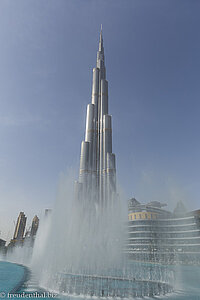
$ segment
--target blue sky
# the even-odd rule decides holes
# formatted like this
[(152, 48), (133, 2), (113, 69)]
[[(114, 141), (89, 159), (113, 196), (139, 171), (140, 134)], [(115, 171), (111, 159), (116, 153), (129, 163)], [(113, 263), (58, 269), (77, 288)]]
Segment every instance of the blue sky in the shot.
[(200, 22), (200, 2), (193, 0), (104, 0), (58, 0), (0, 0), (0, 136), (1, 143), (0, 152), (0, 237), (7, 239), (13, 234), (14, 226), (13, 220), (17, 218), (19, 211), (23, 211), (28, 215), (28, 225), (35, 214), (41, 215), (45, 208), (52, 207), (55, 200), (60, 174), (72, 168), (78, 178), (80, 143), (84, 136), (86, 106), (91, 100), (91, 87), (92, 69), (95, 65), (100, 27), (102, 22), (104, 40), (107, 75), (109, 83), (109, 110), (113, 117), (113, 151), (117, 157), (117, 171), (118, 181), (127, 199), (134, 196), (141, 202), (156, 200), (167, 203), (170, 209), (174, 208), (178, 200), (183, 200), (189, 210), (200, 208), (199, 196), (200, 168), (200, 141), (199, 137), (200, 89), (199, 81), (200, 75), (200, 38), (199, 34)]

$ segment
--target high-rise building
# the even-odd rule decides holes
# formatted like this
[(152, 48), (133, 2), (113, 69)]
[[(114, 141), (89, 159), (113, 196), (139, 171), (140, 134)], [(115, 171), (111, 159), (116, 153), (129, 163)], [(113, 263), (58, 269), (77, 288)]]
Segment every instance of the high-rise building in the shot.
[(79, 181), (76, 182), (76, 188), (75, 186), (76, 195), (79, 199), (83, 198), (91, 199), (95, 202), (100, 204), (102, 207), (114, 201), (116, 190), (116, 177), (115, 156), (112, 152), (112, 118), (108, 111), (108, 82), (106, 79), (106, 73), (104, 51), (102, 31), (101, 27), (99, 47), (97, 54), (97, 59), (96, 66), (93, 70), (92, 95), (92, 99), (90, 104), (88, 104), (87, 109), (85, 139), (81, 145), (80, 167), (79, 176)]
[(16, 225), (13, 239), (16, 240), (21, 240), (23, 239), (26, 223), (27, 218), (26, 217), (24, 213), (25, 212), (20, 212), (19, 217), (18, 215), (17, 223)]
[(36, 235), (39, 225), (39, 217), (38, 219), (37, 215), (35, 215), (32, 221), (31, 231), (30, 234), (32, 237)]

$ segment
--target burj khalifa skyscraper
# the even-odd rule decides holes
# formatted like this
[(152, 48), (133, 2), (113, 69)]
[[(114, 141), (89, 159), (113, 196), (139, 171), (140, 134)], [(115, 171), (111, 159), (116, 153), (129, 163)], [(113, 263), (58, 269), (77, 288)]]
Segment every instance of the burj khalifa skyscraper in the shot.
[(87, 107), (85, 138), (81, 145), (80, 168), (79, 175), (79, 179), (76, 183), (76, 194), (79, 199), (88, 199), (98, 204), (102, 207), (112, 204), (116, 196), (116, 177), (115, 154), (112, 153), (112, 118), (108, 111), (108, 82), (106, 79), (106, 73), (104, 51), (102, 31), (102, 25), (101, 28), (99, 44), (99, 48), (97, 54), (97, 61), (96, 66), (93, 70), (92, 95), (91, 103)]

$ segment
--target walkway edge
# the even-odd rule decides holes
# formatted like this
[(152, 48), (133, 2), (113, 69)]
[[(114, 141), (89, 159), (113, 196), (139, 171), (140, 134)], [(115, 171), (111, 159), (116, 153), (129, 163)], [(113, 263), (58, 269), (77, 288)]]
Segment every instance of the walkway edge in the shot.
[(23, 267), (24, 270), (24, 274), (22, 278), (19, 282), (10, 292), (11, 293), (15, 293), (19, 291), (24, 283), (29, 280), (30, 276), (31, 273), (29, 268), (25, 266), (20, 264), (15, 264), (20, 266)]

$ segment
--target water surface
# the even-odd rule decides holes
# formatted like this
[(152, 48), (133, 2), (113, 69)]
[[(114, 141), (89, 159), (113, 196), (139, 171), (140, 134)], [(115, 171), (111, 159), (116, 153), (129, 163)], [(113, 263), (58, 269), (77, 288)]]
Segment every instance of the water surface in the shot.
[[(156, 297), (152, 298), (154, 299), (184, 300), (200, 300), (200, 266), (186, 266), (182, 265), (180, 266), (169, 266), (170, 269), (174, 270), (174, 279), (175, 289), (174, 293), (163, 296)], [(24, 274), (24, 270), (23, 266), (18, 265), (7, 262), (0, 261), (0, 292), (10, 292), (15, 285), (23, 278)], [(27, 284), (23, 286), (19, 292), (31, 293), (38, 292), (42, 293), (43, 291), (48, 292), (40, 288), (36, 279), (32, 277), (27, 283)], [(84, 297), (60, 296), (55, 297), (51, 297), (51, 299), (62, 299), (69, 300), (98, 299), (97, 297)], [(145, 297), (145, 299), (153, 299), (151, 298)], [(31, 298), (28, 299), (35, 299), (35, 297)]]

